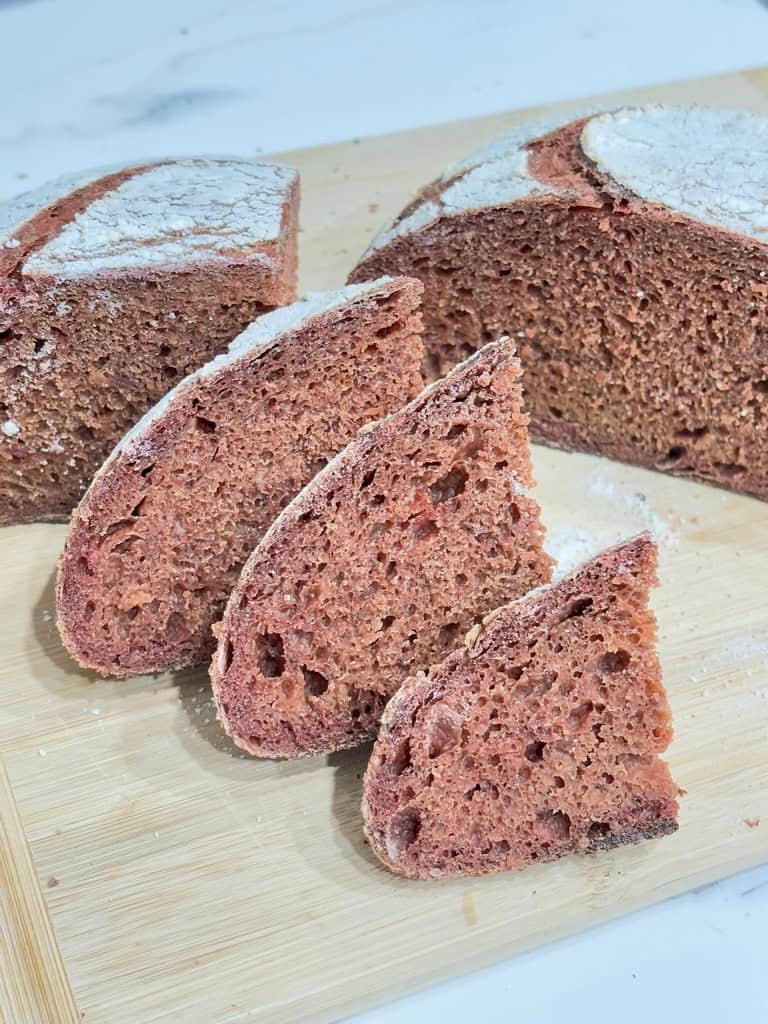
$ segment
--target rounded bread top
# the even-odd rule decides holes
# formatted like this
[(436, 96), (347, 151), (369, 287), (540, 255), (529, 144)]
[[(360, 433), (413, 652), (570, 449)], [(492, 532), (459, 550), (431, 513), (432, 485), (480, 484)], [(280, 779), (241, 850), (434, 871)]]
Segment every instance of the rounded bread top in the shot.
[[(175, 268), (242, 254), (250, 260), (268, 261), (268, 255), (260, 251), (264, 244), (280, 239), (285, 206), (298, 175), (288, 167), (238, 159), (192, 158), (157, 162), (132, 168), (106, 168), (64, 177), (0, 205), (0, 249), (15, 249), (22, 244), (17, 237), (46, 208), (63, 203), (78, 190), (92, 188), (96, 195), (70, 218), (62, 218), (61, 228), (22, 258), (20, 270), (24, 276), (46, 276), (69, 279), (104, 273), (124, 272), (148, 267)], [(117, 174), (119, 183), (99, 193), (99, 181)]]
[[(589, 114), (579, 137), (582, 152), (609, 184), (614, 183), (642, 199), (710, 225), (768, 242), (768, 117), (744, 111), (711, 108), (650, 105)], [(470, 210), (514, 204), (535, 194), (558, 194), (562, 191), (554, 184), (537, 180), (529, 171), (529, 148), (533, 142), (586, 116), (572, 110), (516, 125), (513, 130), (454, 165), (425, 193), (409, 213), (375, 238), (366, 255), (384, 247), (396, 238), (416, 232), (441, 217), (458, 215)]]

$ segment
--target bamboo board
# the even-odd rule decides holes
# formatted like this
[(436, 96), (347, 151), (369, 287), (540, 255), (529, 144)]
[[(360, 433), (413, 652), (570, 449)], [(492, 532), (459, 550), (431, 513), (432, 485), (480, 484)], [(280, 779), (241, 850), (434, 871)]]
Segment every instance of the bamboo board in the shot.
[[(661, 636), (660, 651), (678, 732), (669, 756), (676, 779), (686, 790), (679, 833), (664, 841), (484, 880), (426, 885), (398, 880), (376, 865), (363, 841), (358, 810), (365, 750), (297, 764), (264, 763), (241, 757), (218, 731), (204, 673), (110, 683), (76, 670), (61, 648), (53, 621), (53, 572), (64, 528), (34, 525), (0, 531), (0, 1019), (7, 1024), (110, 1024), (328, 1020), (539, 944), (768, 859), (768, 622), (763, 585), (768, 572), (768, 504), (599, 459), (535, 450), (539, 496), (555, 550), (581, 555), (649, 525), (660, 539), (662, 587), (654, 595)], [(459, 157), (521, 119), (519, 112), (286, 155), (301, 170), (303, 182), (303, 288), (338, 286), (376, 228), (402, 207), (412, 191)], [(768, 112), (768, 70), (755, 71), (634, 91), (609, 98), (740, 105)]]

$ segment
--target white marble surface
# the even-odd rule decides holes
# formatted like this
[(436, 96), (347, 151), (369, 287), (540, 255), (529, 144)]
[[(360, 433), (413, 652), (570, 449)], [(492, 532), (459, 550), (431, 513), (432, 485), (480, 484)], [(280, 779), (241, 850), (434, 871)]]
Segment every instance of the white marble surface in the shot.
[[(95, 0), (0, 0), (3, 82), (0, 106), (0, 198), (5, 198), (63, 172), (162, 154), (221, 153), (251, 154), (332, 141), (614, 89), (764, 64), (768, 55), (768, 8), (757, 0), (603, 0), (387, 0), (132, 0), (120, 4)], [(573, 1024), (601, 1019), (623, 1023), (681, 1020), (703, 1024), (740, 1017), (757, 1022), (768, 1021), (768, 874), (765, 866), (482, 972), (449, 983), (356, 1018), (359, 1024), (406, 1023), (439, 1018), (447, 1024), (472, 1019), (488, 1024), (531, 1019), (545, 1023), (566, 1015)]]

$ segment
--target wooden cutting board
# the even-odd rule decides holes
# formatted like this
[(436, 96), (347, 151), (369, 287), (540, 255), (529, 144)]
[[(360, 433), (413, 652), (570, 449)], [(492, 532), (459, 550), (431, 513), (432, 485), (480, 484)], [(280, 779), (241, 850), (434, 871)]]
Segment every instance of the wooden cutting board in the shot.
[[(540, 499), (554, 550), (572, 559), (649, 525), (660, 539), (662, 587), (655, 594), (664, 670), (677, 728), (670, 759), (675, 777), (686, 790), (679, 833), (664, 841), (478, 881), (423, 885), (397, 879), (376, 865), (362, 839), (359, 805), (365, 750), (294, 764), (261, 763), (238, 754), (216, 727), (205, 673), (107, 683), (77, 670), (62, 651), (53, 620), (53, 575), (64, 527), (32, 526), (0, 530), (0, 1013), (5, 1024), (125, 1024), (327, 1020), (531, 947), (768, 859), (768, 610), (768, 504), (595, 458), (535, 450)], [(412, 190), (459, 157), (521, 119), (514, 113), (289, 154), (303, 179), (303, 286), (338, 286), (376, 228), (404, 205)], [(612, 95), (610, 101), (700, 102), (768, 110), (768, 70), (756, 71)]]

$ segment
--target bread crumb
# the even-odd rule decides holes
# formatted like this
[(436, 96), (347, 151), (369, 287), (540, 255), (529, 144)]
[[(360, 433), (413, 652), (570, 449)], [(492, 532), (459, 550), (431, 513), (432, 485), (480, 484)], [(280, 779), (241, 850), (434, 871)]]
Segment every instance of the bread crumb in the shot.
[(48, 879), (46, 885), (50, 889), (57, 887), (60, 883), (59, 879), (55, 875), (51, 875)]
[(759, 827), (760, 823), (760, 817), (752, 817), (743, 819), (744, 823), (748, 828), (753, 829)]
[(478, 918), (473, 896), (472, 892), (466, 891), (462, 898), (462, 912), (467, 926), (472, 927), (477, 924)]
[(376, 202), (372, 202), (368, 204), (368, 212), (371, 214), (377, 213), (380, 207), (380, 204)]

